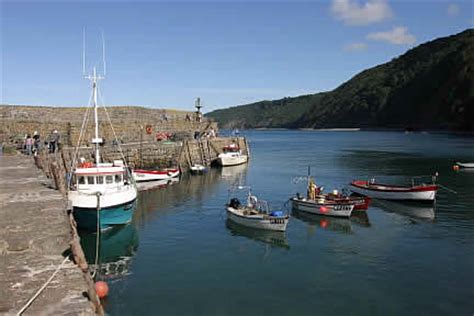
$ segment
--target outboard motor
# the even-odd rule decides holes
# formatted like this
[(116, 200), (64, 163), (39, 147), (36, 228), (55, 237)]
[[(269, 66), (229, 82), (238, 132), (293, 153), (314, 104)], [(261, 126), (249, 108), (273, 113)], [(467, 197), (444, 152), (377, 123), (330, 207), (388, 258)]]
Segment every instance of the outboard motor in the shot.
[(239, 208), (241, 204), (239, 200), (237, 199), (239, 198), (232, 198), (230, 201), (229, 206), (233, 208)]

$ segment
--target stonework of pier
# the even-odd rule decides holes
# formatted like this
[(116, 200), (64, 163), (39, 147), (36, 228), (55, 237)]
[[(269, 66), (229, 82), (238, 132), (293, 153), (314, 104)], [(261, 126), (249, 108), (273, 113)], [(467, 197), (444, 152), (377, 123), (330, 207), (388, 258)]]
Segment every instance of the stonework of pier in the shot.
[[(156, 141), (157, 133), (167, 133), (181, 137), (192, 138), (196, 131), (202, 134), (212, 128), (217, 132), (217, 124), (202, 117), (198, 117), (196, 112), (158, 109), (129, 106), (112, 106), (107, 108), (107, 114), (102, 106), (98, 108), (100, 133), (106, 144), (110, 144), (114, 140), (114, 136), (107, 119), (108, 114), (118, 140), (124, 143), (143, 141)], [(61, 137), (61, 143), (65, 146), (76, 146), (80, 133), (87, 107), (54, 107), (34, 106), (0, 105), (0, 142), (6, 142), (14, 138), (19, 139), (26, 134), (32, 135), (37, 130), (44, 142), (53, 130), (58, 130)], [(84, 137), (85, 145), (93, 138), (93, 109), (90, 108)]]
[[(66, 211), (64, 198), (60, 192), (50, 188), (49, 181), (35, 166), (32, 158), (20, 155), (8, 156), (0, 156), (0, 281), (0, 314), (15, 315), (43, 285), (63, 261), (70, 248), (71, 236), (71, 228)], [(95, 313), (94, 307), (84, 295), (89, 289), (83, 273), (76, 264), (68, 259), (53, 280), (23, 314), (28, 315), (63, 315), (67, 314), (88, 315)]]

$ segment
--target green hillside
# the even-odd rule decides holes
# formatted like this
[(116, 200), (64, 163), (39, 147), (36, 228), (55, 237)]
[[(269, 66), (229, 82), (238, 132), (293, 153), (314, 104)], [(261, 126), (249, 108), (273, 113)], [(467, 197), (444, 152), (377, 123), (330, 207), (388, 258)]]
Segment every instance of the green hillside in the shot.
[(474, 130), (474, 30), (470, 29), (461, 33), (422, 44), (389, 62), (364, 71), (344, 83), (333, 91), (272, 101), (264, 101), (211, 112), (206, 115), (217, 120), (221, 126), (230, 128), (285, 127), (295, 128), (306, 127), (319, 128), (342, 127), (391, 128)]

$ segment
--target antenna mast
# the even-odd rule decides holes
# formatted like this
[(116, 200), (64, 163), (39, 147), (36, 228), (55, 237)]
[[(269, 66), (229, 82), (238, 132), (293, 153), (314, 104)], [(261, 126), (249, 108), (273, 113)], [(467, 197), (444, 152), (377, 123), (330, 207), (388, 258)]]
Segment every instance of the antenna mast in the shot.
[[(103, 63), (104, 77), (97, 74), (96, 68), (94, 65), (92, 75), (85, 75), (85, 49), (83, 48), (83, 66), (84, 77), (92, 82), (92, 100), (94, 108), (95, 135), (96, 136), (92, 139), (92, 143), (95, 144), (95, 160), (97, 167), (100, 162), (100, 144), (104, 141), (99, 136), (98, 108), (98, 81), (105, 78), (105, 47), (103, 33), (102, 34), (102, 51)], [(83, 47), (85, 46), (85, 31), (83, 34)]]

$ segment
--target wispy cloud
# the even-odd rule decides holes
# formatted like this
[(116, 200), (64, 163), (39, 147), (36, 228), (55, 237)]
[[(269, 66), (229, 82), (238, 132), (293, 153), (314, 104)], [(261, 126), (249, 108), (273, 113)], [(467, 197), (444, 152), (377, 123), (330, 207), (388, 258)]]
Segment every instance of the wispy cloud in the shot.
[(343, 49), (347, 52), (359, 52), (366, 51), (368, 47), (369, 46), (365, 43), (359, 42), (355, 43), (353, 43), (345, 45)]
[(459, 14), (460, 10), (459, 6), (456, 4), (452, 4), (454, 3), (450, 4), (449, 4), (447, 8), (447, 15), (451, 17), (455, 17)]
[(332, 0), (331, 10), (336, 19), (340, 20), (349, 25), (367, 25), (387, 20), (392, 17), (392, 10), (386, 0), (369, 0), (361, 5), (357, 1), (351, 0)]
[(367, 36), (368, 39), (387, 42), (392, 44), (401, 45), (410, 45), (415, 44), (416, 40), (415, 36), (409, 33), (407, 27), (398, 26), (400, 27), (395, 27), (390, 31), (369, 33)]

